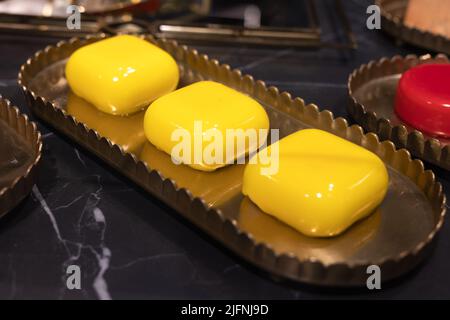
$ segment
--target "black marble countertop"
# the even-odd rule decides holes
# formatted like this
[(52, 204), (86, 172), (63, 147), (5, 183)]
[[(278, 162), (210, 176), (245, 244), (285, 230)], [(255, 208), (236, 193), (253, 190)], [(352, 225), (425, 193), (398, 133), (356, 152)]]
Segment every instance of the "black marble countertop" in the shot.
[[(364, 298), (450, 298), (450, 224), (445, 223), (434, 251), (424, 264), (403, 278), (387, 284), (380, 291), (327, 289), (276, 282), (244, 263), (202, 234), (165, 205), (150, 196), (102, 163), (99, 159), (78, 147), (45, 125), (38, 123), (44, 139), (43, 159), (38, 182), (28, 198), (0, 221), (0, 298), (96, 299), (121, 298), (239, 299)], [(332, 49), (310, 50), (245, 48), (241, 47), (197, 46), (198, 50), (217, 59), (304, 99), (333, 111), (335, 115), (347, 117), (346, 111), (347, 97), (346, 84), (349, 73), (361, 64), (385, 56), (410, 53), (424, 53), (416, 48), (395, 46), (394, 41), (380, 31), (366, 29), (366, 10), (370, 0), (343, 1), (360, 47), (355, 53), (341, 52)], [(16, 83), (17, 73), (21, 64), (37, 50), (55, 42), (59, 39), (0, 35), (0, 94), (9, 99), (23, 111), (28, 114), (24, 98)], [(320, 15), (323, 26), (323, 37), (328, 40), (336, 38), (336, 21), (328, 1), (322, 1)], [(71, 264), (80, 265), (82, 272), (81, 290), (66, 290), (66, 267)], [(435, 170), (448, 195), (450, 178), (447, 172)]]

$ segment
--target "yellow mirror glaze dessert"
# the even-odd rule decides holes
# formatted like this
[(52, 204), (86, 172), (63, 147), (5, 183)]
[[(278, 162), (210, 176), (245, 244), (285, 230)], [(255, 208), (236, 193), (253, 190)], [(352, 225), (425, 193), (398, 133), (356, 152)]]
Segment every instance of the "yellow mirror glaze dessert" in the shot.
[(144, 130), (142, 125), (145, 112), (143, 111), (127, 116), (122, 117), (104, 113), (100, 111), (83, 99), (71, 92), (69, 92), (67, 102), (66, 111), (78, 121), (97, 131), (102, 136), (107, 138), (115, 144), (120, 145), (125, 152), (138, 153), (146, 141)]
[(189, 190), (194, 197), (200, 197), (209, 207), (213, 206), (217, 207), (234, 197), (241, 194), (242, 184), (242, 178), (245, 166), (243, 165), (235, 165), (222, 168), (213, 172), (202, 172), (195, 170), (185, 165), (177, 165), (172, 162), (171, 157), (148, 142), (146, 142), (140, 155), (140, 159), (148, 164), (149, 167), (158, 171), (165, 177), (173, 179), (179, 188), (185, 188)]
[(103, 112), (118, 115), (124, 115), (133, 113), (147, 106), (153, 100), (174, 90), (178, 84), (179, 74), (177, 63), (168, 53), (147, 41), (137, 37), (128, 35), (120, 35), (93, 43), (80, 48), (71, 55), (67, 63), (65, 71), (67, 80), (73, 92), (91, 103)]
[[(219, 83), (208, 81), (201, 81), (177, 90), (159, 98), (150, 105), (145, 114), (144, 125), (146, 137), (154, 146), (170, 155), (178, 163), (186, 164), (198, 170), (211, 171), (224, 166), (232, 161), (241, 157), (250, 152), (256, 151), (258, 147), (266, 141), (269, 125), (269, 119), (263, 107), (255, 100), (233, 89)], [(244, 133), (249, 129), (258, 134), (254, 144)], [(227, 135), (231, 130), (238, 135), (228, 139)], [(240, 140), (245, 142), (245, 148), (237, 148)], [(216, 145), (220, 142), (220, 148), (210, 148), (212, 144)], [(184, 148), (179, 147), (188, 145)]]
[[(370, 214), (382, 201), (387, 191), (388, 185), (388, 174), (384, 163), (373, 153), (359, 146), (332, 134), (316, 129), (305, 129), (292, 134), (276, 142), (279, 154), (278, 161), (278, 171), (272, 174), (263, 174), (262, 164), (248, 164), (244, 172), (243, 191), (261, 210), (279, 219), (305, 235), (319, 237), (335, 236), (343, 232), (355, 222)], [(269, 154), (274, 147), (274, 144), (268, 147)]]
[(239, 208), (239, 215), (236, 220), (241, 230), (251, 234), (254, 240), (258, 243), (263, 243), (270, 244), (271, 248), (277, 253), (290, 253), (295, 255), (302, 260), (311, 259), (318, 259), (326, 264), (340, 262), (347, 262), (351, 258), (355, 259), (360, 251), (378, 232), (381, 222), (381, 212), (377, 210), (367, 218), (357, 223), (346, 232), (338, 237), (329, 238), (319, 237), (312, 237), (304, 235), (273, 217), (261, 211), (248, 197), (244, 197)]

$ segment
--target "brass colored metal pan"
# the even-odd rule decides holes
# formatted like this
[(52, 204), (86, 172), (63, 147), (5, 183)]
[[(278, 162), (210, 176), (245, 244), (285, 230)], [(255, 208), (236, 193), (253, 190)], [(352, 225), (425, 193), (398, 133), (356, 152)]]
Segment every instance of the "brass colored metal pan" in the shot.
[[(302, 99), (292, 97), (274, 87), (268, 87), (262, 82), (220, 63), (172, 41), (144, 38), (162, 47), (177, 60), (181, 73), (181, 86), (203, 79), (209, 79), (223, 83), (255, 98), (264, 106), (269, 116), (272, 128), (279, 128), (281, 137), (301, 129), (312, 127), (328, 131), (369, 149), (381, 157), (388, 167), (390, 183), (386, 198), (374, 214), (353, 226), (342, 235), (327, 239), (306, 237), (261, 211), (241, 193), (243, 165), (232, 165), (210, 173), (201, 173), (185, 166), (175, 166), (166, 155), (144, 140), (137, 138), (131, 144), (121, 135), (126, 131), (130, 137), (139, 137), (139, 129), (120, 118), (110, 117), (97, 113), (93, 106), (73, 98), (64, 76), (65, 61), (77, 48), (102, 39), (104, 34), (60, 43), (37, 53), (20, 68), (19, 82), (26, 96), (30, 109), (40, 118), (93, 153), (154, 196), (176, 209), (180, 214), (240, 257), (277, 278), (318, 285), (349, 286), (365, 285), (368, 265), (377, 264), (382, 268), (382, 280), (386, 281), (402, 274), (416, 266), (426, 254), (442, 225), (445, 212), (445, 196), (432, 171), (425, 171), (421, 160), (412, 160), (407, 150), (396, 151), (393, 142), (380, 142), (374, 133), (364, 134), (360, 126), (349, 127), (343, 118), (334, 119), (330, 111), (321, 111), (313, 104), (305, 105)], [(76, 112), (83, 109), (84, 118)], [(139, 120), (139, 113), (134, 116)]]
[(402, 73), (417, 65), (425, 63), (450, 63), (446, 55), (438, 55), (434, 58), (429, 55), (419, 57), (412, 55), (404, 57), (396, 56), (390, 59), (384, 58), (359, 67), (349, 76), (348, 85), (350, 100), (348, 107), (349, 114), (367, 131), (377, 133), (381, 140), (391, 140), (399, 148), (407, 148), (413, 156), (429, 162), (450, 171), (450, 148), (448, 139), (439, 139), (431, 137), (402, 123), (394, 113), (394, 103), (397, 86)]
[(446, 37), (406, 26), (403, 22), (406, 10), (408, 4), (408, 0), (376, 0), (375, 4), (379, 6), (381, 10), (381, 18), (382, 16), (381, 29), (399, 40), (420, 47), (437, 52), (450, 54), (450, 39)]
[(41, 157), (42, 143), (41, 136), (34, 123), (30, 122), (27, 116), (20, 113), (16, 107), (11, 106), (9, 101), (0, 97), (0, 217), (2, 217), (22, 201), (30, 192), (35, 182), (36, 176), (36, 169)]

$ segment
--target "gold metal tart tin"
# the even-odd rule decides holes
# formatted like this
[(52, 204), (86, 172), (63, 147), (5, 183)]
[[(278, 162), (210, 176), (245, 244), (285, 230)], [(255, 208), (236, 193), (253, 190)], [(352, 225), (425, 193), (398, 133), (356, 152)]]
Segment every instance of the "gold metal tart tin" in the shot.
[(11, 106), (9, 101), (0, 97), (0, 218), (22, 201), (30, 192), (36, 178), (36, 168), (41, 156), (42, 145), (41, 136), (34, 123), (30, 122), (27, 116), (20, 113), (16, 107)]
[(446, 55), (438, 55), (434, 58), (429, 55), (418, 57), (411, 54), (405, 57), (395, 56), (390, 59), (386, 58), (363, 65), (351, 73), (348, 82), (348, 89), (350, 100), (348, 107), (349, 114), (367, 131), (377, 133), (381, 140), (391, 140), (399, 148), (407, 148), (413, 155), (450, 171), (450, 140), (431, 137), (402, 123), (395, 114), (394, 110), (396, 89), (402, 73), (417, 65), (427, 63), (450, 63)]
[(379, 6), (381, 10), (381, 28), (388, 33), (400, 41), (403, 41), (420, 47), (439, 52), (450, 54), (450, 39), (446, 37), (417, 29), (405, 25), (403, 21), (409, 0), (376, 0), (375, 4)]
[[(396, 151), (393, 143), (388, 141), (380, 143), (374, 133), (364, 135), (361, 126), (349, 126), (343, 118), (334, 119), (330, 111), (319, 111), (318, 107), (312, 104), (305, 105), (302, 99), (291, 97), (289, 93), (279, 91), (242, 73), (172, 41), (159, 40), (155, 43), (172, 54), (177, 61), (181, 72), (180, 87), (196, 81), (209, 79), (220, 82), (238, 90), (258, 100), (265, 108), (270, 118), (271, 128), (280, 128), (280, 138), (303, 128), (312, 127), (328, 131), (349, 140), (374, 152), (386, 163), (390, 177), (390, 183), (387, 195), (380, 207), (370, 217), (359, 222), (341, 235), (333, 238), (317, 239), (306, 237), (286, 225), (262, 212), (241, 193), (242, 166), (234, 165), (220, 169), (212, 173), (201, 173), (188, 167), (173, 166), (169, 157), (146, 142), (134, 153), (126, 153), (121, 146), (112, 143), (109, 137), (103, 137), (95, 129), (77, 121), (66, 111), (69, 88), (64, 77), (64, 63), (75, 49), (105, 37), (101, 35), (80, 39), (73, 39), (39, 51), (22, 66), (19, 75), (19, 82), (25, 94), (30, 108), (36, 115), (90, 151), (143, 188), (150, 194), (160, 199), (175, 209), (183, 216), (237, 255), (276, 278), (285, 278), (295, 281), (321, 285), (346, 286), (366, 285), (368, 265), (377, 264), (382, 268), (382, 281), (389, 280), (406, 272), (418, 264), (425, 255), (443, 223), (445, 211), (445, 196), (432, 171), (425, 171), (421, 160), (412, 160), (407, 150)], [(151, 37), (145, 37), (147, 41), (155, 42)]]

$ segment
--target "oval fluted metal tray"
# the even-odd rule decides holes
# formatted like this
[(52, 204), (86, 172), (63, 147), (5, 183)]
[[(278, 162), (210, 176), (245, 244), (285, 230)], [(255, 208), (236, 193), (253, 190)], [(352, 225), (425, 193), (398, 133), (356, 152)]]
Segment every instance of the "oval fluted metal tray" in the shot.
[(29, 121), (27, 116), (20, 113), (16, 107), (11, 106), (10, 102), (0, 96), (0, 217), (2, 217), (21, 202), (31, 191), (36, 179), (36, 169), (41, 157), (42, 143), (41, 136), (34, 123)]
[(399, 148), (406, 148), (415, 156), (450, 171), (450, 140), (431, 137), (405, 124), (396, 116), (394, 109), (396, 89), (402, 73), (415, 66), (426, 63), (449, 63), (448, 58), (443, 54), (435, 56), (425, 55), (420, 57), (409, 55), (405, 57), (395, 56), (390, 59), (384, 58), (359, 67), (349, 76), (348, 89), (350, 99), (348, 111), (355, 121), (367, 131), (377, 133), (381, 140), (390, 140)]
[(353, 226), (342, 235), (327, 239), (308, 238), (262, 212), (241, 194), (243, 165), (232, 165), (212, 173), (199, 172), (185, 166), (175, 166), (167, 156), (142, 138), (141, 126), (132, 125), (142, 121), (143, 112), (126, 119), (101, 114), (91, 105), (71, 93), (64, 76), (65, 62), (75, 49), (105, 37), (101, 35), (60, 43), (37, 53), (22, 66), (19, 75), (19, 83), (24, 91), (30, 108), (39, 117), (92, 152), (153, 195), (161, 199), (212, 237), (239, 256), (277, 278), (285, 278), (295, 281), (321, 285), (350, 286), (365, 285), (367, 276), (366, 269), (368, 265), (377, 264), (382, 268), (382, 280), (389, 280), (410, 270), (425, 256), (443, 222), (445, 211), (445, 194), (431, 171), (425, 171), (421, 160), (412, 160), (407, 150), (396, 151), (392, 142), (379, 142), (375, 133), (364, 135), (361, 126), (349, 126), (343, 118), (334, 119), (330, 111), (318, 112), (318, 107), (312, 104), (305, 105), (301, 98), (292, 98), (288, 92), (280, 93), (276, 87), (268, 87), (262, 82), (196, 52), (173, 41), (145, 39), (155, 43), (170, 53), (177, 60), (181, 75), (181, 86), (200, 80), (209, 79), (223, 83), (255, 98), (264, 106), (269, 116), (272, 128), (280, 129), (280, 138), (300, 129), (312, 127), (328, 131), (362, 146), (378, 154), (387, 164), (390, 177), (389, 189), (386, 198), (374, 214)]
[(380, 7), (382, 20), (381, 25), (382, 30), (399, 40), (416, 46), (437, 52), (450, 54), (450, 39), (446, 37), (406, 26), (403, 21), (408, 3), (408, 0), (376, 0), (375, 4)]

